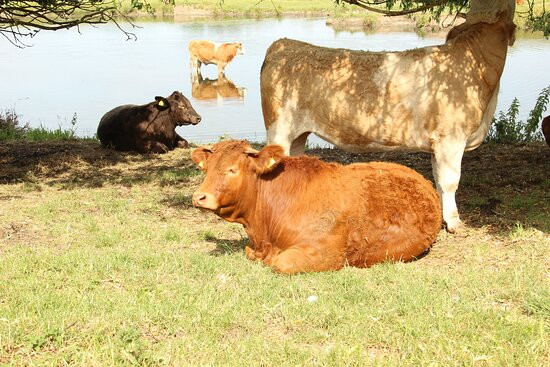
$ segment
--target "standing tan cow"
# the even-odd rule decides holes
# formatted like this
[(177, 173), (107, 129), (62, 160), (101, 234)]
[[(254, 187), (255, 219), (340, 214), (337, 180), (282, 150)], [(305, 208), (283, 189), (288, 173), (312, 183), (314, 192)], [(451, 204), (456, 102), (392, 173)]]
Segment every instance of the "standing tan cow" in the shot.
[(200, 75), (200, 68), (202, 64), (216, 64), (218, 68), (218, 78), (224, 77), (224, 70), (227, 64), (232, 61), (235, 56), (238, 55), (244, 54), (242, 42), (222, 43), (220, 44), (209, 41), (201, 40), (194, 40), (189, 43), (191, 77), (192, 81)]
[(309, 133), (313, 133), (346, 150), (357, 151), (404, 149), (432, 153), (432, 167), (438, 190), (442, 196), (443, 217), (450, 232), (456, 231), (461, 225), (454, 196), (459, 183), (463, 151), (473, 150), (482, 143), (486, 135), (496, 107), (499, 82), (505, 63), (508, 45), (513, 43), (515, 26), (511, 20), (514, 9), (502, 11), (492, 24), (481, 22), (467, 22), (452, 29), (445, 44), (399, 52), (369, 52), (327, 48), (289, 39), (278, 40), (268, 48), (261, 71), (261, 94), (263, 115), (269, 143), (282, 145), (286, 154), (297, 155), (302, 153)]
[(270, 145), (257, 152), (245, 141), (223, 141), (210, 148), (199, 148), (192, 152), (192, 160), (207, 172), (205, 179), (193, 196), (193, 205), (212, 211), (226, 220), (242, 224), (251, 240), (245, 251), (249, 259), (262, 261), (276, 271), (287, 274), (316, 271), (338, 270), (346, 265), (365, 267), (384, 261), (409, 261), (425, 252), (434, 241), (442, 223), (439, 197), (432, 184), (412, 169), (396, 164), (379, 162), (354, 164), (346, 166), (324, 162), (314, 157), (285, 157), (281, 146)]

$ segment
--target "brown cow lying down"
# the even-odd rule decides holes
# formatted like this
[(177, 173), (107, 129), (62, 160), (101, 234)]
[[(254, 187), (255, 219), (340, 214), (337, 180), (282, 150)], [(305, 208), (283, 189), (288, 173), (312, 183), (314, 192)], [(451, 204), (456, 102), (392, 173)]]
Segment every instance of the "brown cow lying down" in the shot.
[(212, 211), (228, 221), (242, 223), (251, 241), (244, 251), (249, 259), (260, 260), (278, 272), (289, 274), (305, 272), (337, 270), (346, 265), (365, 267), (385, 261), (409, 261), (425, 252), (434, 241), (442, 225), (442, 218), (439, 197), (432, 184), (416, 172), (402, 165), (379, 162), (355, 164), (345, 166), (325, 162), (310, 156), (285, 157), (283, 148), (277, 145), (270, 145), (257, 152), (245, 141), (223, 141), (210, 148), (201, 147), (193, 151), (192, 159), (207, 173), (203, 183), (193, 196), (193, 205)]
[(550, 116), (548, 116), (544, 118), (541, 125), (541, 129), (546, 141), (547, 145), (550, 146)]
[(154, 101), (144, 105), (125, 105), (117, 107), (105, 114), (100, 121), (97, 131), (97, 135), (103, 146), (110, 146), (117, 150), (124, 151), (138, 151), (142, 153), (152, 152), (157, 153), (164, 153), (177, 147), (185, 148), (189, 143), (175, 132), (176, 127), (190, 124), (195, 125), (201, 121), (201, 117), (196, 112), (187, 98), (176, 90), (167, 98), (156, 96)]
[(243, 47), (241, 42), (222, 43), (220, 44), (209, 41), (201, 40), (194, 40), (189, 43), (189, 48), (192, 80), (198, 75), (200, 74), (200, 68), (202, 64), (216, 64), (218, 68), (218, 76), (220, 77), (224, 75), (224, 70), (227, 64), (232, 61), (235, 56), (239, 54), (243, 54)]

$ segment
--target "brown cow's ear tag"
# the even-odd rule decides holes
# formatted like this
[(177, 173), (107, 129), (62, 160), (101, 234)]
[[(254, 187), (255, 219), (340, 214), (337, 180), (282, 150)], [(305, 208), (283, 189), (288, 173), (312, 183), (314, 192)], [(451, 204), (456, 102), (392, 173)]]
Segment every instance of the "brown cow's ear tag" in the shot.
[(199, 166), (202, 170), (204, 167), (204, 161), (200, 161), (198, 164), (198, 168)]
[(164, 107), (165, 105), (164, 101), (163, 100), (159, 100), (158, 102), (158, 106)]
[(271, 157), (268, 162), (267, 167), (267, 168), (271, 168), (276, 162), (274, 158), (272, 157)]

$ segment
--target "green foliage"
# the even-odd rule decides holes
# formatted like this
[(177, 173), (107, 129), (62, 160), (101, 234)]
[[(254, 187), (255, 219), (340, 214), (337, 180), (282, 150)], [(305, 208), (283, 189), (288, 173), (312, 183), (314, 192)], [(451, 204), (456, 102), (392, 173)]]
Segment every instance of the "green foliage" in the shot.
[(22, 138), (22, 137), (28, 129), (28, 124), (22, 125), (19, 120), (19, 117), (13, 109), (0, 112), (0, 141), (5, 140), (13, 140)]
[(539, 129), (542, 114), (546, 111), (550, 96), (550, 85), (549, 87), (544, 88), (537, 99), (535, 106), (531, 111), (527, 120), (526, 133), (528, 139), (533, 139), (542, 140), (542, 136)]
[(455, 13), (468, 8), (468, 0), (449, 0), (445, 1), (439, 0), (427, 0), (423, 1), (413, 0), (404, 0), (400, 1), (394, 0), (379, 1), (359, 0), (333, 0), (338, 4), (347, 3), (361, 7), (371, 11), (375, 11), (383, 13), (387, 15), (401, 15), (419, 12), (429, 13), (434, 19), (439, 19), (442, 13), (446, 12)]
[(0, 111), (0, 141), (13, 140), (46, 141), (44, 140), (67, 140), (76, 138), (75, 133), (76, 129), (77, 117), (76, 112), (73, 116), (70, 122), (71, 128), (67, 129), (63, 129), (60, 125), (57, 129), (53, 130), (48, 129), (42, 126), (35, 128), (31, 128), (28, 123), (22, 124), (19, 119), (19, 117), (14, 110), (8, 110), (3, 112)]
[(550, 35), (550, 13), (545, 12), (545, 1), (542, 1), (543, 5), (542, 6), (542, 12), (537, 16), (531, 16), (537, 13), (537, 9), (535, 9), (535, 1), (527, 1), (528, 7), (528, 14), (531, 15), (527, 17), (526, 25), (528, 29), (532, 29), (534, 31), (542, 31), (545, 37), (548, 38)]
[(543, 89), (536, 101), (535, 106), (530, 112), (527, 123), (517, 119), (520, 105), (518, 99), (515, 97), (507, 112), (500, 111), (497, 117), (494, 118), (485, 142), (492, 142), (506, 144), (522, 144), (537, 141), (542, 141), (543, 137), (539, 127), (542, 115), (546, 110), (550, 95), (550, 86)]
[[(434, 19), (436, 20), (440, 19), (441, 15), (463, 13), (467, 11), (469, 7), (469, 0), (403, 0), (399, 1), (395, 0), (333, 0), (337, 4), (348, 3), (367, 10), (380, 13), (387, 15), (402, 15), (416, 13), (420, 12), (425, 13), (429, 16), (430, 20)], [(547, 39), (550, 35), (550, 15), (546, 10), (546, 0), (528, 0), (522, 5), (518, 5), (516, 9), (516, 18), (524, 18), (525, 20), (515, 19), (521, 24), (525, 23), (526, 28), (536, 31), (542, 31)]]

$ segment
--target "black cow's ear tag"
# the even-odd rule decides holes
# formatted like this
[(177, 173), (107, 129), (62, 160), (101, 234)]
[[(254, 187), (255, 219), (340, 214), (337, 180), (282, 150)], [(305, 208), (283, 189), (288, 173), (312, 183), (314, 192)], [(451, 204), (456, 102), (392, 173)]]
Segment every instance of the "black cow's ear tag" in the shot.
[(156, 98), (155, 96), (156, 103), (155, 107), (161, 111), (168, 109), (170, 106), (169, 102), (163, 97), (161, 97), (157, 96)]

